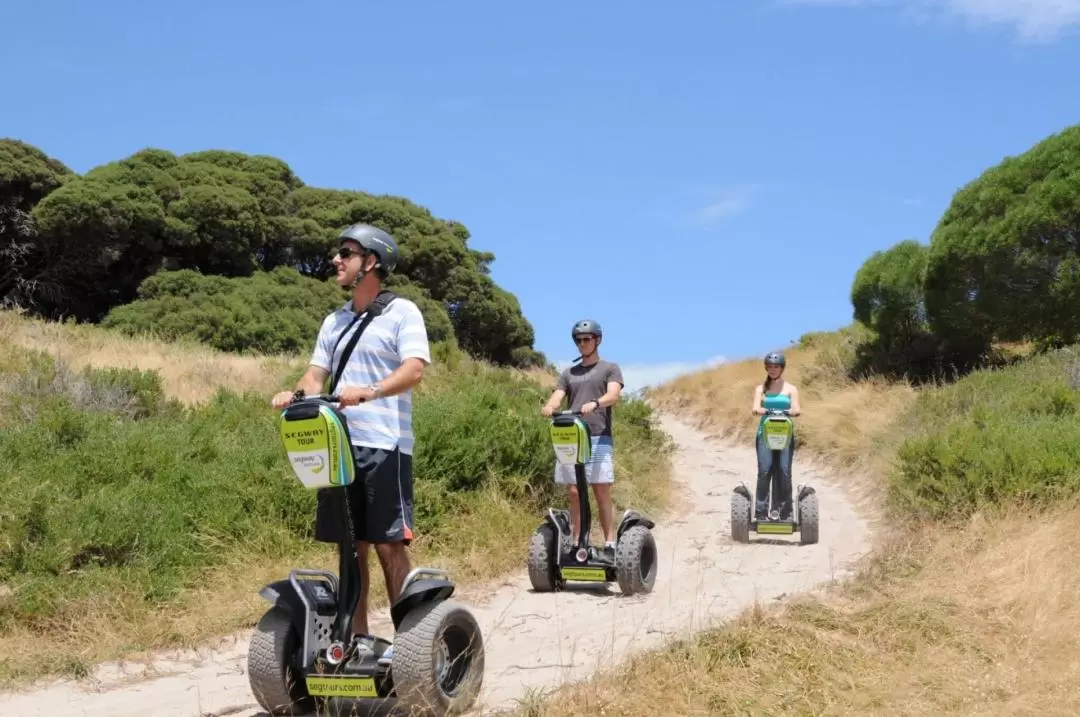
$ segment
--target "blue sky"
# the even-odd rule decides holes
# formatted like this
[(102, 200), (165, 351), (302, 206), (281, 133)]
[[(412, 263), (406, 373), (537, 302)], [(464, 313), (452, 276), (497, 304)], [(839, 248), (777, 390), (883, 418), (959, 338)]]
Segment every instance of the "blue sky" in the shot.
[(635, 0), (521, 4), (504, 2), (321, 2), (307, 9), (280, 0), (172, 3), (43, 1), (0, 6), (0, 61), (10, 69), (0, 109), (0, 135), (29, 141), (81, 172), (151, 145), (177, 152), (219, 148), (281, 156), (308, 184), (404, 195), (437, 214), (466, 223), (476, 248), (495, 252), (494, 278), (517, 295), (536, 330), (538, 347), (555, 361), (575, 356), (568, 332), (575, 319), (592, 316), (605, 326), (604, 356), (623, 363), (631, 388), (720, 357), (741, 358), (785, 345), (807, 331), (840, 327), (850, 321), (849, 290), (854, 273), (870, 253), (908, 237), (926, 240), (955, 190), (990, 166), (1080, 119), (1075, 71), (1080, 65), (1080, 0), (687, 0), (667, 6)]

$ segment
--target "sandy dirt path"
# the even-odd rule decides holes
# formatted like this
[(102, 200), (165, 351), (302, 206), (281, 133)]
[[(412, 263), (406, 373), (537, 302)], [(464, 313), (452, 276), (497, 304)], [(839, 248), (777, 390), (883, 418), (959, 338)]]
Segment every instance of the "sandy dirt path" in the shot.
[[(853, 561), (868, 548), (870, 527), (834, 482), (796, 457), (794, 482), (809, 482), (817, 488), (821, 510), (820, 543), (801, 547), (796, 536), (770, 537), (752, 535), (750, 545), (733, 544), (730, 537), (730, 494), (740, 479), (752, 484), (756, 463), (753, 447), (725, 445), (709, 439), (698, 430), (664, 414), (663, 425), (678, 443), (673, 468), (682, 504), (655, 528), (660, 562), (654, 593), (625, 598), (614, 584), (605, 590), (577, 588), (554, 594), (533, 594), (524, 567), (527, 546), (521, 546), (522, 571), (499, 584), (459, 591), (460, 599), (476, 613), (486, 637), (487, 666), (481, 702), (473, 714), (490, 714), (514, 707), (530, 690), (554, 688), (616, 663), (632, 652), (658, 647), (667, 639), (706, 628), (716, 620), (731, 617), (756, 601), (767, 603), (844, 576)], [(248, 688), (245, 663), (247, 640), (245, 632), (199, 654), (164, 653), (148, 674), (144, 666), (104, 665), (98, 671), (94, 683), (52, 682), (27, 693), (0, 694), (0, 714), (25, 717), (250, 717), (262, 715)], [(390, 635), (389, 620), (379, 614), (372, 627), (381, 634)]]

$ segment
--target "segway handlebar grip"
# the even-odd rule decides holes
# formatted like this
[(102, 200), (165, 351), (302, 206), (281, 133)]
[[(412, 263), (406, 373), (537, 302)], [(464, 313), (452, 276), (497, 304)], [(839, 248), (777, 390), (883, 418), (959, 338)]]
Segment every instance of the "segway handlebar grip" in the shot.
[(301, 391), (297, 391), (294, 395), (292, 401), (294, 403), (301, 400), (318, 400), (330, 403), (336, 403), (340, 402), (340, 397), (335, 395), (327, 394), (320, 394), (306, 395)]
[(575, 411), (566, 410), (562, 411), (556, 411), (552, 413), (552, 418), (560, 416), (567, 417), (565, 416), (580, 417), (584, 415), (579, 411)]

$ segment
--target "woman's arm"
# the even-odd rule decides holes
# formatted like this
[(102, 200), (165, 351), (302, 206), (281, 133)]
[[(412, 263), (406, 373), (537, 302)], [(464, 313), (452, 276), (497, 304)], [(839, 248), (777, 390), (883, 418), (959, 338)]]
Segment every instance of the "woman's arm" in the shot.
[(761, 403), (763, 394), (763, 386), (759, 383), (755, 388), (755, 390), (750, 411), (755, 415), (764, 413), (764, 408), (761, 407)]
[(799, 392), (796, 386), (789, 384), (791, 389), (790, 395), (791, 399), (791, 404), (790, 415), (797, 416), (801, 414), (801, 405)]

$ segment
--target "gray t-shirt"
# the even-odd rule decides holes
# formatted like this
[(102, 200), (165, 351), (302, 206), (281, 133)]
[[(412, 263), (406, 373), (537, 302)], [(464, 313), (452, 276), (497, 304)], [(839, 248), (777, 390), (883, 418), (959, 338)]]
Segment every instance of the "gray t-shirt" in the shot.
[[(565, 369), (559, 376), (556, 387), (566, 392), (570, 405), (569, 409), (577, 411), (586, 403), (598, 399), (606, 393), (608, 382), (614, 381), (624, 386), (623, 376), (618, 365), (612, 362), (601, 360), (589, 367), (578, 364)], [(612, 436), (612, 407), (603, 407), (583, 417), (593, 436)]]

